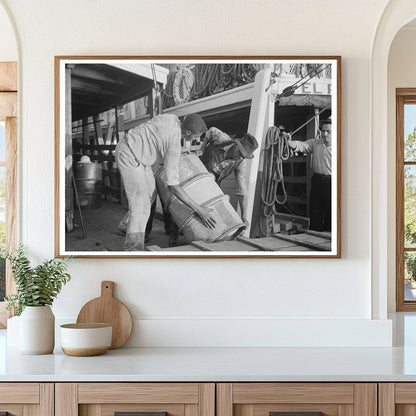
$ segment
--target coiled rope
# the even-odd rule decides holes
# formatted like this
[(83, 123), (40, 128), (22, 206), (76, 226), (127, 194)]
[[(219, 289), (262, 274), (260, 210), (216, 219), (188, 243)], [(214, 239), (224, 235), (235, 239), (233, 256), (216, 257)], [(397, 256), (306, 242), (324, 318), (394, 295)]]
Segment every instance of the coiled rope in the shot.
[[(263, 215), (266, 219), (265, 223), (269, 224), (273, 216), (277, 214), (276, 205), (284, 205), (287, 201), (287, 194), (284, 181), (283, 168), (283, 162), (289, 158), (290, 154), (290, 149), (288, 143), (291, 138), (290, 134), (286, 133), (282, 133), (278, 127), (272, 126), (267, 130), (264, 149), (263, 176), (261, 196), (262, 200), (262, 211)], [(263, 221), (259, 222), (260, 229), (264, 236), (270, 234), (262, 229)], [(278, 189), (280, 183), (281, 192), (282, 197), (278, 197)]]
[[(163, 92), (163, 98), (164, 108), (168, 108), (188, 101), (209, 96), (223, 91), (253, 82), (256, 74), (262, 67), (258, 64), (231, 64), (195, 64), (192, 70), (193, 80), (190, 80), (190, 74), (184, 71), (184, 68), (169, 73), (166, 86)], [(181, 91), (179, 97), (177, 91)], [(186, 71), (191, 70), (185, 67)]]

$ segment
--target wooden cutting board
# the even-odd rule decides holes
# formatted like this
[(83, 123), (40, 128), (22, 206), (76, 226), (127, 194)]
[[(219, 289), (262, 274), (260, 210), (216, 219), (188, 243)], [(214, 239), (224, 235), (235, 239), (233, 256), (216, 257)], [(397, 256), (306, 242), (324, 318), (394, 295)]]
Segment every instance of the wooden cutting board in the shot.
[(127, 307), (120, 301), (113, 297), (113, 293), (115, 284), (111, 281), (103, 281), (101, 284), (101, 296), (90, 301), (83, 306), (78, 315), (77, 319), (77, 323), (107, 323), (112, 325), (112, 340), (111, 349), (117, 348), (123, 345), (130, 337), (132, 330), (132, 317)]

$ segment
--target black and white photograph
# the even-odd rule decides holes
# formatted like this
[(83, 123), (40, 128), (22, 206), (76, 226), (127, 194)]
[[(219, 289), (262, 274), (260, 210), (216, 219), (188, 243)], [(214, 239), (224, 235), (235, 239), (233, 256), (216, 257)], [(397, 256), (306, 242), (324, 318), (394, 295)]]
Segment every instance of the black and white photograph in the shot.
[(57, 256), (106, 257), (340, 257), (341, 211), (340, 195), (341, 149), (340, 124), (341, 84), (340, 57), (144, 57), (80, 57), (56, 56), (55, 60), (56, 184), (55, 250)]

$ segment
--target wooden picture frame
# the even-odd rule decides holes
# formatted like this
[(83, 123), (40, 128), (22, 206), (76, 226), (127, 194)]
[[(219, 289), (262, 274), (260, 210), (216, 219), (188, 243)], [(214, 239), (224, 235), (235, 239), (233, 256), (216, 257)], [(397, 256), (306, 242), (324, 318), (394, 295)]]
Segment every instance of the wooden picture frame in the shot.
[[(233, 258), (337, 258), (341, 257), (341, 58), (337, 56), (242, 56), (220, 57), (196, 56), (55, 56), (55, 154), (56, 170), (55, 201), (55, 253), (57, 257), (72, 255), (79, 257), (200, 258), (224, 257)], [(144, 224), (135, 228), (136, 214), (128, 208), (138, 187), (131, 186), (129, 175), (120, 163), (120, 141), (131, 153), (131, 163), (139, 166), (156, 179), (158, 196), (151, 233), (147, 222), (145, 249), (143, 249)], [(178, 143), (181, 135), (183, 148), (179, 166), (179, 185), (193, 201), (193, 208), (175, 193), (166, 176), (163, 165), (165, 144)], [(185, 133), (186, 117), (196, 113), (204, 120), (206, 128), (201, 136)], [(166, 120), (175, 120), (175, 127), (163, 130), (175, 136), (162, 145), (159, 141), (163, 134), (154, 134)], [(129, 238), (140, 231), (139, 246), (128, 251), (124, 235), (127, 222)], [(208, 208), (212, 229), (196, 214), (197, 206)], [(152, 148), (150, 157), (142, 147), (143, 140)]]

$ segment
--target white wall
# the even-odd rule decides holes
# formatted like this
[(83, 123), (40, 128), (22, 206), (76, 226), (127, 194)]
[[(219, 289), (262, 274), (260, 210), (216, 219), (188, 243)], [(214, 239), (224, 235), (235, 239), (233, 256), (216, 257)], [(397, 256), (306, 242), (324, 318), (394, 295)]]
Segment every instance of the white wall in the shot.
[(167, 55), (171, 54), (258, 55), (342, 55), (342, 260), (251, 259), (229, 260), (73, 259), (71, 269), (73, 279), (55, 303), (54, 310), (59, 319), (72, 320), (86, 301), (99, 295), (100, 280), (113, 280), (117, 283), (116, 295), (126, 303), (137, 320), (135, 335), (130, 345), (385, 345), (391, 344), (390, 324), (386, 319), (386, 298), (378, 299), (377, 320), (372, 320), (371, 225), (370, 59), (374, 32), (388, 0), (300, 0), (293, 2), (282, 0), (221, 1), (166, 0), (162, 2), (150, 0), (70, 0), (0, 0), (11, 11), (21, 42), (20, 80), (21, 100), (20, 116), (21, 156), (21, 240), (37, 256), (52, 257), (54, 253), (54, 55)]
[(396, 121), (395, 117), (396, 111), (396, 88), (416, 88), (416, 54), (414, 51), (414, 46), (416, 42), (416, 26), (402, 28), (395, 37), (390, 48), (388, 67), (388, 145), (387, 153), (388, 155), (388, 163), (387, 167), (388, 177), (388, 214), (389, 212), (388, 227), (389, 242), (388, 249), (389, 254), (388, 273), (388, 281), (389, 287), (388, 306), (389, 312), (394, 312), (396, 307), (395, 298), (396, 293), (395, 282), (395, 272), (396, 268), (395, 253), (396, 248), (395, 241), (395, 234), (396, 230), (395, 223), (395, 207), (396, 185), (395, 179), (396, 157)]
[(0, 61), (18, 61), (18, 55), (16, 39), (11, 22), (4, 8), (0, 6)]

